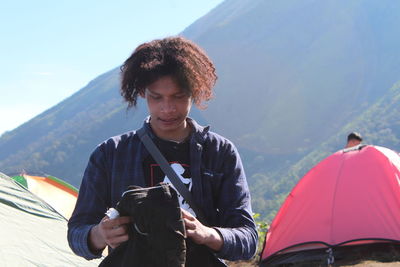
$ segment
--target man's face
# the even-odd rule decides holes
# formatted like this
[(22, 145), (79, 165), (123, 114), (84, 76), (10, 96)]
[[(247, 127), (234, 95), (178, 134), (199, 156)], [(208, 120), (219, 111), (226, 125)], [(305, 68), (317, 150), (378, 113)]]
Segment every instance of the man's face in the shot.
[(351, 139), (351, 141), (350, 139), (345, 147), (346, 148), (347, 148), (359, 145), (361, 142), (361, 141), (355, 139)]
[(151, 117), (150, 124), (153, 130), (158, 137), (165, 139), (179, 141), (187, 136), (190, 130), (186, 120), (191, 108), (192, 100), (190, 96), (182, 90), (171, 76), (164, 76), (148, 86), (145, 92), (145, 96), (150, 114)]

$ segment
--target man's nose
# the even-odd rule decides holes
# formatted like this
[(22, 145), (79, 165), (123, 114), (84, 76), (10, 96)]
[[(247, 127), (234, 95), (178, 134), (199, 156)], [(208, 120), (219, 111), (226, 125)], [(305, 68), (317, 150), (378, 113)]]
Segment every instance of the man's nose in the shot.
[(168, 100), (168, 99), (164, 101), (162, 105), (161, 110), (162, 112), (167, 113), (176, 111), (176, 106), (174, 102), (170, 100)]

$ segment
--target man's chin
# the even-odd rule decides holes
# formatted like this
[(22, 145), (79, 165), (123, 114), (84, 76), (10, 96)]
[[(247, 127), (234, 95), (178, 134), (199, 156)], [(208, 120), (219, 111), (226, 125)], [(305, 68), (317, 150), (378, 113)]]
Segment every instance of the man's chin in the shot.
[(174, 124), (158, 124), (155, 130), (161, 135), (163, 135), (179, 131), (179, 129), (178, 125)]
[(171, 131), (176, 130), (178, 129), (180, 124), (179, 123), (178, 121), (169, 121), (167, 122), (163, 121), (159, 121), (158, 125), (157, 125), (160, 130), (167, 131)]

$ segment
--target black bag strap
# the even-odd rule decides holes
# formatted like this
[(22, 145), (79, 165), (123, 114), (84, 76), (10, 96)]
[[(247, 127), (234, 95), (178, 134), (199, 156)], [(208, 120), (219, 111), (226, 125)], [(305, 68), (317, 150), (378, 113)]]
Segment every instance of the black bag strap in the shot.
[(188, 203), (193, 210), (196, 214), (198, 219), (203, 223), (207, 223), (206, 222), (204, 215), (201, 209), (195, 203), (190, 192), (187, 188), (183, 183), (176, 173), (168, 163), (164, 156), (161, 153), (152, 140), (144, 130), (146, 129), (142, 128), (137, 131), (139, 137), (148, 151), (159, 165), (162, 170), (166, 175), (179, 193)]

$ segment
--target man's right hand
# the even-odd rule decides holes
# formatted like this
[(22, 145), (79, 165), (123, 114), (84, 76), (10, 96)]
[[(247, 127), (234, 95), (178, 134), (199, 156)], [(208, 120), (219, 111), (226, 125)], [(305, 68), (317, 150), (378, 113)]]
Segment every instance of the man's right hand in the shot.
[(116, 248), (122, 243), (129, 239), (128, 232), (128, 225), (131, 221), (130, 217), (124, 216), (113, 219), (109, 219), (108, 216), (105, 216), (98, 225), (94, 226), (90, 231), (89, 236), (89, 246), (93, 253), (97, 254), (101, 252), (108, 244), (112, 248)]

